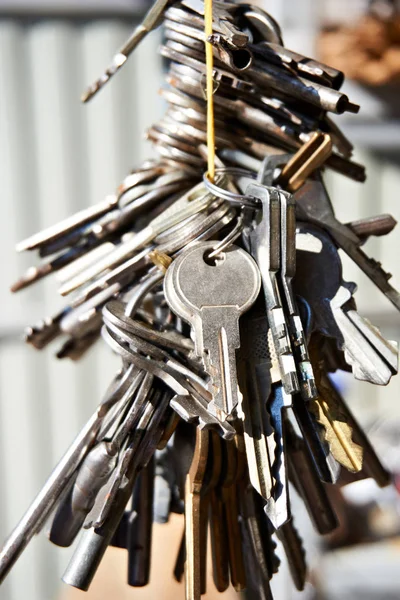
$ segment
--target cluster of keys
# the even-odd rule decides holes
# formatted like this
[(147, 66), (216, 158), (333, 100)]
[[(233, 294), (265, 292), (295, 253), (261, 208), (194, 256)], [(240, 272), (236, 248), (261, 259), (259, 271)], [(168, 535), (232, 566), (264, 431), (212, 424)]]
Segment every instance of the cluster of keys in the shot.
[(1, 550), (0, 577), (2, 581), (34, 534), (46, 527), (50, 541), (65, 548), (82, 533), (63, 580), (86, 591), (109, 544), (128, 550), (128, 584), (139, 587), (149, 582), (152, 522), (167, 522), (171, 512), (184, 513), (184, 530), (173, 576), (185, 579), (187, 600), (196, 600), (205, 592), (208, 534), (211, 540), (213, 577), (217, 589), (251, 590), (254, 598), (271, 599), (270, 580), (279, 567), (276, 538), (282, 542), (296, 587), (302, 590), (306, 579), (305, 553), (289, 507), (291, 486), (300, 495), (319, 534), (331, 533), (338, 524), (326, 485), (371, 477), (382, 487), (391, 479), (333, 382), (331, 374), (338, 370), (352, 371), (357, 379), (384, 386), (398, 370), (398, 348), (356, 311), (355, 284), (344, 281), (339, 250), (343, 250), (399, 310), (400, 295), (389, 283), (390, 275), (361, 249), (368, 236), (389, 234), (397, 222), (388, 214), (343, 224), (336, 217), (321, 175), (326, 167), (363, 182), (364, 168), (351, 160), (352, 146), (327, 114), (359, 110), (340, 90), (343, 73), (284, 48), (278, 24), (259, 7), (215, 0), (213, 8), (214, 84), (217, 169), (213, 182), (204, 174), (207, 154), (206, 133), (204, 6), (200, 0), (157, 1), (100, 80), (89, 89), (84, 99), (91, 98), (122, 65), (145, 34), (163, 22), (166, 40), (160, 52), (171, 61), (164, 97), (168, 104), (165, 116), (147, 132), (160, 155), (129, 174), (113, 196), (20, 243), (18, 250), (37, 250), (43, 261), (13, 285), (13, 292), (55, 273), (69, 302), (61, 312), (27, 329), (26, 340), (39, 349), (62, 337), (57, 357), (78, 359), (101, 337), (121, 359), (121, 366), (97, 410), (83, 428)]

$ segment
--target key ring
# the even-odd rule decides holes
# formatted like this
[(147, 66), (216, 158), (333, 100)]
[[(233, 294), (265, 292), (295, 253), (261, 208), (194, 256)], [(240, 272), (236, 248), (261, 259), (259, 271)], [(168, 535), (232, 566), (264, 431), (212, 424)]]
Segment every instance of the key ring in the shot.
[(238, 217), (237, 222), (233, 229), (229, 232), (225, 238), (218, 243), (210, 253), (208, 253), (207, 258), (210, 259), (217, 257), (222, 254), (230, 247), (233, 243), (241, 234), (244, 228), (245, 219), (243, 213)]
[[(259, 200), (255, 198), (246, 195), (233, 192), (220, 187), (209, 180), (207, 171), (203, 175), (203, 183), (208, 190), (216, 196), (229, 202), (252, 208), (258, 208), (260, 204)], [(215, 175), (222, 174), (239, 177), (243, 176), (252, 179), (256, 179), (256, 174), (245, 169), (233, 167), (228, 167), (224, 168), (219, 168), (215, 170)]]

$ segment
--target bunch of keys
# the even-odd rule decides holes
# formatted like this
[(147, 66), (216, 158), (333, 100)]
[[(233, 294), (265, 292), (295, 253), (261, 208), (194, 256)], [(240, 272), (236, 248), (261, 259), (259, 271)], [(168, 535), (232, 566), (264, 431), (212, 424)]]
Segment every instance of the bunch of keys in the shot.
[(391, 483), (389, 475), (330, 377), (337, 369), (351, 371), (357, 379), (384, 386), (398, 370), (398, 348), (356, 310), (356, 284), (344, 281), (339, 250), (343, 250), (399, 310), (400, 295), (389, 283), (390, 275), (361, 248), (368, 236), (389, 234), (397, 222), (388, 214), (344, 224), (337, 219), (322, 178), (326, 167), (363, 182), (364, 168), (351, 160), (352, 146), (327, 114), (359, 110), (340, 90), (343, 73), (285, 48), (278, 24), (259, 7), (218, 0), (213, 7), (214, 82), (217, 168), (214, 182), (204, 175), (206, 157), (204, 23), (204, 5), (200, 0), (158, 1), (116, 56), (109, 70), (84, 94), (87, 101), (116, 73), (145, 34), (163, 22), (166, 40), (160, 52), (171, 61), (164, 96), (168, 104), (165, 116), (147, 132), (160, 156), (131, 172), (111, 197), (20, 243), (18, 250), (37, 250), (43, 262), (27, 271), (12, 287), (14, 292), (54, 273), (68, 302), (61, 312), (27, 329), (26, 341), (39, 349), (64, 336), (56, 356), (78, 360), (101, 337), (121, 359), (121, 367), (94, 414), (72, 444), (3, 547), (0, 557), (0, 577), (2, 581), (34, 534), (45, 528), (51, 542), (67, 547), (83, 532), (63, 579), (80, 590), (87, 590), (109, 544), (128, 552), (128, 584), (145, 586), (151, 575), (150, 553), (153, 521), (167, 522), (171, 512), (184, 513), (184, 530), (173, 576), (185, 579), (186, 600), (196, 600), (206, 591), (207, 537), (211, 539), (213, 578), (218, 591), (250, 589), (256, 598), (272, 598), (270, 580), (279, 569), (276, 539), (281, 540), (296, 588), (303, 589), (307, 575), (305, 553), (291, 513), (290, 485), (296, 489), (320, 535), (334, 531), (338, 522), (324, 483), (342, 483), (342, 470), (347, 469), (346, 482), (372, 476), (381, 487)]

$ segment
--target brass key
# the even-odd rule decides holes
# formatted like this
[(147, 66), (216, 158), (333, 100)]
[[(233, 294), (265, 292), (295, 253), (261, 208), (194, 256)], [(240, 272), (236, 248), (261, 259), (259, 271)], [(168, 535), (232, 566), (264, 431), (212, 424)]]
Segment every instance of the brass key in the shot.
[(322, 364), (317, 358), (316, 339), (310, 345), (310, 353), (313, 359), (313, 365), (317, 386), (320, 396), (316, 399), (310, 402), (310, 409), (315, 415), (318, 421), (325, 428), (325, 438), (335, 459), (349, 471), (355, 473), (361, 471), (363, 463), (363, 447), (354, 442), (353, 435), (353, 429), (347, 415), (344, 412), (338, 401), (333, 388)]
[(219, 476), (216, 484), (210, 491), (210, 531), (212, 554), (214, 584), (219, 592), (225, 591), (229, 585), (229, 561), (227, 545), (228, 534), (227, 533), (223, 510), (223, 506), (218, 487), (219, 486), (222, 468), (222, 456), (221, 439), (215, 432), (211, 432), (211, 438), (213, 458), (213, 470)]
[(239, 522), (239, 510), (237, 496), (237, 481), (241, 474), (240, 465), (238, 461), (238, 453), (234, 442), (229, 441), (224, 444), (225, 452), (226, 475), (224, 483), (222, 487), (222, 495), (228, 535), (228, 548), (231, 582), (235, 590), (238, 592), (246, 588), (246, 578), (242, 550), (241, 534)]
[(196, 428), (196, 436), (195, 447), (192, 461), (186, 478), (185, 487), (185, 535), (186, 551), (185, 578), (186, 600), (199, 600), (201, 595), (201, 580), (200, 576), (201, 570), (201, 493), (207, 464), (209, 441), (209, 431)]
[(316, 132), (311, 135), (309, 140), (302, 146), (299, 149), (283, 168), (276, 182), (279, 185), (284, 189), (292, 193), (299, 189), (310, 175), (318, 168), (322, 166), (332, 152), (332, 141), (329, 135)]

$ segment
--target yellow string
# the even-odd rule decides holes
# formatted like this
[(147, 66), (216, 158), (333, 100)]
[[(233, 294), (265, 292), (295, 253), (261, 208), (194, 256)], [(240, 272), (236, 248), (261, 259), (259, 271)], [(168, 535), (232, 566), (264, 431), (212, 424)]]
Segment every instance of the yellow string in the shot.
[(213, 93), (213, 48), (211, 43), (207, 42), (207, 38), (212, 34), (212, 0), (204, 0), (205, 8), (205, 34), (206, 72), (206, 88), (207, 110), (207, 140), (208, 162), (208, 177), (213, 183), (215, 175), (215, 135), (214, 116)]

